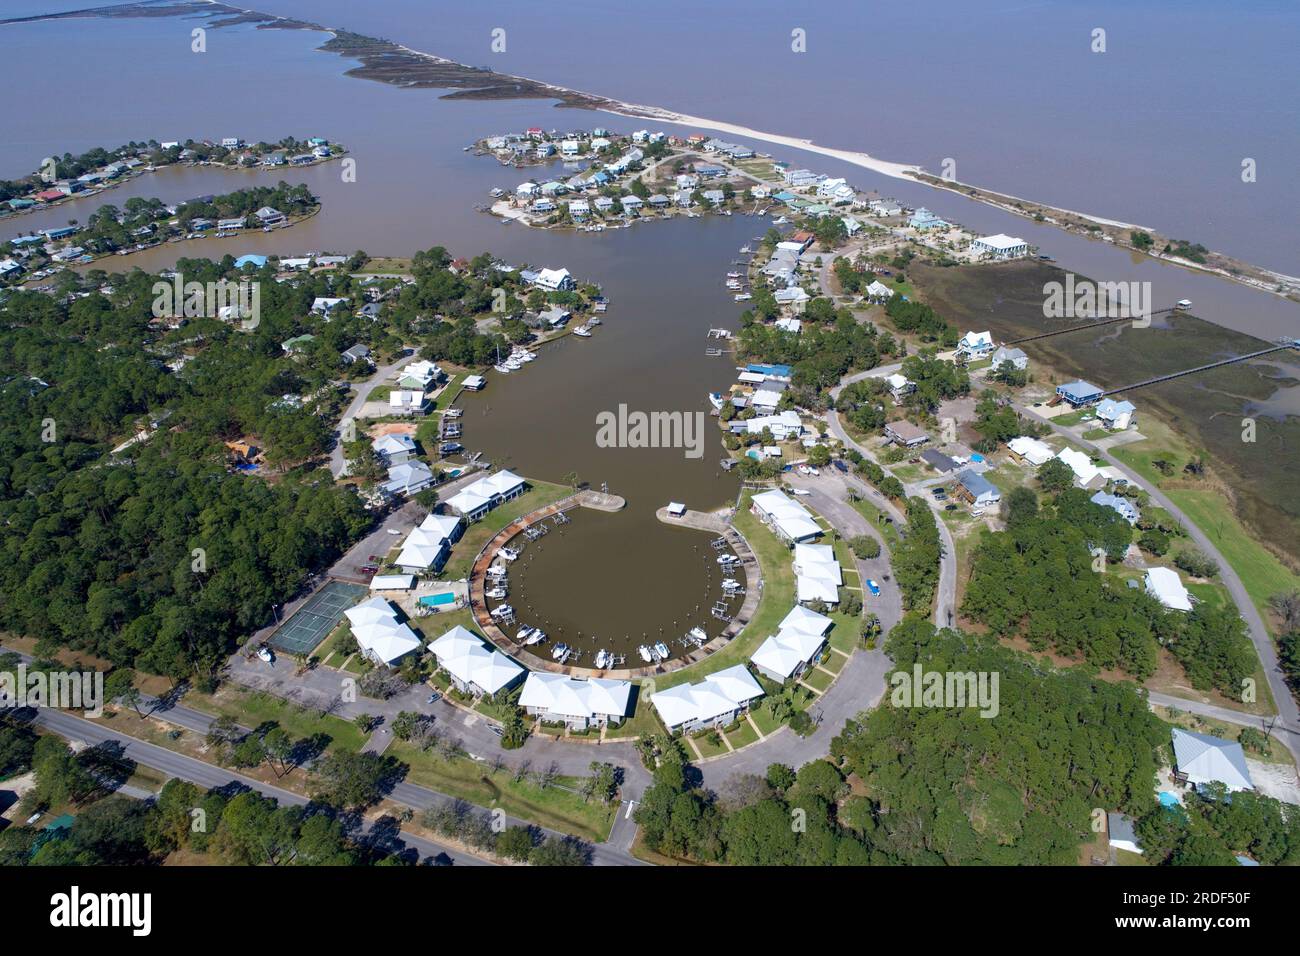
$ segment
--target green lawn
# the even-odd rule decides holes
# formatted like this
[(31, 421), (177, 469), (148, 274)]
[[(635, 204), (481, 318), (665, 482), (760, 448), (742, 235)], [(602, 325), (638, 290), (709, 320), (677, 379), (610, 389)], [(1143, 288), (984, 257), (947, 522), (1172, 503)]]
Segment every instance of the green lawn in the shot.
[(738, 749), (758, 741), (758, 735), (751, 724), (743, 718), (735, 729), (727, 734), (728, 739), (734, 749)]
[(838, 675), (843, 668), (848, 663), (848, 658), (838, 653), (828, 652), (823, 655), (824, 659), (821, 662), (819, 666)]
[(504, 503), (491, 511), (480, 521), (469, 525), (461, 539), (454, 545), (452, 555), (440, 576), (448, 580), (457, 580), (467, 577), (474, 560), (484, 545), (496, 534), (516, 519), (530, 512), (555, 502), (573, 493), (571, 487), (529, 479), (529, 490), (522, 495)]
[(828, 689), (834, 680), (833, 676), (815, 668), (810, 668), (804, 672), (801, 678), (803, 683), (823, 693)]
[[(692, 736), (692, 742), (699, 751), (702, 758), (706, 758), (723, 755), (730, 752), (722, 738), (722, 731), (716, 731), (703, 734), (699, 736)], [(716, 732), (719, 741), (715, 744), (711, 739)]]
[(254, 727), (273, 721), (295, 738), (303, 738), (323, 733), (331, 738), (330, 748), (358, 751), (368, 738), (361, 730), (349, 721), (333, 716), (324, 716), (269, 694), (225, 686), (215, 696), (192, 692), (185, 696), (186, 705), (213, 715), (228, 715), (245, 727)]
[[(1300, 588), (1300, 576), (1291, 572), (1266, 548), (1253, 538), (1232, 512), (1231, 507), (1221, 495), (1210, 489), (1162, 488), (1164, 492), (1187, 517), (1208, 536), (1239, 576), (1256, 607), (1267, 618), (1268, 600), (1272, 595)], [(1179, 476), (1185, 458), (1160, 447), (1147, 448), (1149, 441), (1112, 450), (1113, 456), (1136, 471), (1151, 484), (1160, 487), (1164, 477), (1151, 463), (1161, 458), (1175, 463), (1174, 477)]]
[[(492, 775), (489, 767), (464, 756), (445, 760), (408, 743), (394, 740), (386, 752), (409, 765), (406, 781), (485, 807), (499, 807), (509, 814), (534, 823), (599, 842), (605, 840), (612, 826), (617, 807), (606, 807), (595, 801), (588, 803), (575, 791), (582, 781), (566, 777), (558, 778), (556, 786), (543, 789), (529, 779), (517, 783), (507, 769)], [(593, 750), (593, 760), (599, 756)]]

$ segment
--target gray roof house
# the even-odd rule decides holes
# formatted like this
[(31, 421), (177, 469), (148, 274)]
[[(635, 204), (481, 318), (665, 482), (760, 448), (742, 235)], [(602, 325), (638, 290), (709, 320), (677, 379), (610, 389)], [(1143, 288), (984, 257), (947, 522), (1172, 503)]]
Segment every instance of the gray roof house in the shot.
[(1230, 791), (1254, 789), (1242, 747), (1238, 743), (1174, 727), (1172, 734), (1176, 776), (1198, 788), (1211, 783), (1221, 783)]

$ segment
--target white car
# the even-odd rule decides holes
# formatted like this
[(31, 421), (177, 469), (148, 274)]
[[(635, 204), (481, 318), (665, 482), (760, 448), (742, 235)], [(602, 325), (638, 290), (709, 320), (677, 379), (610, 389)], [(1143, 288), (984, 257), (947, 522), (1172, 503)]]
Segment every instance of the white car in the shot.
[(807, 496), (811, 495), (810, 490), (796, 488), (792, 489), (792, 493), (797, 496)]
[(400, 536), (402, 534), (402, 530), (389, 528), (390, 529), (386, 529), (388, 534), (396, 536)]

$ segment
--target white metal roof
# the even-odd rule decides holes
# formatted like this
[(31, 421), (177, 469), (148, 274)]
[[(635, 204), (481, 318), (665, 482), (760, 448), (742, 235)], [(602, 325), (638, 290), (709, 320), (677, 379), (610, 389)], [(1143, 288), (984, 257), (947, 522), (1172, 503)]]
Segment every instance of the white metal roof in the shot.
[(1185, 611), (1191, 610), (1190, 597), (1177, 572), (1169, 568), (1161, 567), (1151, 567), (1146, 571), (1145, 582), (1146, 590), (1164, 606), (1171, 609)]
[(1254, 788), (1241, 744), (1177, 728), (1173, 728), (1172, 737), (1175, 760), (1179, 772), (1187, 775), (1189, 782), (1196, 784), (1221, 782), (1231, 791), (1250, 789)]
[(525, 681), (519, 701), (520, 706), (544, 709), (556, 715), (572, 718), (590, 718), (597, 715), (610, 717), (626, 715), (631, 692), (631, 681), (593, 678), (586, 680), (579, 680), (565, 675), (531, 671)]

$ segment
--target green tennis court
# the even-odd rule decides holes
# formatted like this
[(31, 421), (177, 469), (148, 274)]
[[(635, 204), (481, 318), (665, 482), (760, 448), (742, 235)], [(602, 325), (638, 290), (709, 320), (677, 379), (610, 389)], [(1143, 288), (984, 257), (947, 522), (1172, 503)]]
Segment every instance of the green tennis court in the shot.
[(331, 632), (341, 619), (345, 610), (353, 606), (361, 596), (369, 592), (366, 587), (335, 580), (326, 583), (277, 629), (270, 641), (272, 647), (287, 654), (309, 653)]

